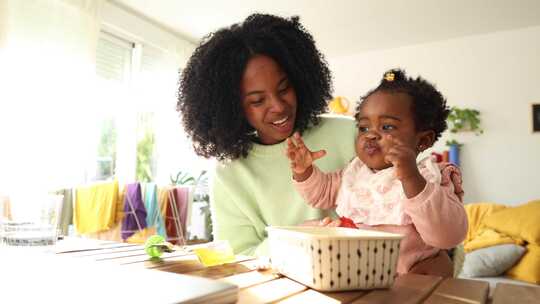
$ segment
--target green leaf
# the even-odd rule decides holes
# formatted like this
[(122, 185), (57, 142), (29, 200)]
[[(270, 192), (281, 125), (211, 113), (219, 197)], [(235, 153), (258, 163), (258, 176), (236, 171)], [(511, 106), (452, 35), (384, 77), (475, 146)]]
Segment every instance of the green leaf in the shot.
[(452, 139), (447, 141), (446, 140), (446, 144), (447, 146), (458, 145), (456, 146), (460, 147), (464, 144), (460, 143), (454, 139)]
[(449, 128), (452, 133), (467, 131), (473, 131), (477, 135), (484, 133), (480, 125), (480, 113), (478, 110), (466, 108), (451, 107), (451, 111), (448, 116), (447, 121), (449, 125)]

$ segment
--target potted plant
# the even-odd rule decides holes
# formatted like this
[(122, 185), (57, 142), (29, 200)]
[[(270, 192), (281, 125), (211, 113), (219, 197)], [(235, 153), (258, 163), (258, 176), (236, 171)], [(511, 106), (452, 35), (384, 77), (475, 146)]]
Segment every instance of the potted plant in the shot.
[[(483, 133), (483, 130), (480, 125), (481, 122), (480, 117), (480, 113), (477, 109), (466, 108), (452, 107), (448, 116), (447, 121), (449, 125), (449, 129), (451, 133), (472, 132), (477, 136)], [(446, 142), (446, 145), (449, 146), (449, 161), (459, 166), (459, 149), (464, 145), (453, 138)]]
[(479, 135), (483, 133), (483, 131), (480, 126), (480, 113), (478, 110), (467, 108), (452, 107), (448, 116), (447, 121), (450, 123), (449, 128), (451, 133), (465, 132), (469, 131)]

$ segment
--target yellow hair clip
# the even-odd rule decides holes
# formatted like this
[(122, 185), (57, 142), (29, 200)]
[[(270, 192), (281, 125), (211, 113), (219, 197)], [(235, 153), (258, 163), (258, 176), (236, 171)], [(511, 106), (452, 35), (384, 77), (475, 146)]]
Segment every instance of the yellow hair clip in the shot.
[(391, 82), (392, 80), (393, 82), (395, 78), (395, 74), (392, 72), (387, 72), (384, 77), (385, 80)]

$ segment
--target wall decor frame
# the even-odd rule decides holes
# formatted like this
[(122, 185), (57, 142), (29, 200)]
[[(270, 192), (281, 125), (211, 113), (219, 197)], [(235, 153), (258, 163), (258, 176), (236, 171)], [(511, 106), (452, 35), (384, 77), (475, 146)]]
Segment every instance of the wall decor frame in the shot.
[(540, 104), (532, 104), (531, 110), (532, 114), (532, 126), (533, 132), (540, 132)]

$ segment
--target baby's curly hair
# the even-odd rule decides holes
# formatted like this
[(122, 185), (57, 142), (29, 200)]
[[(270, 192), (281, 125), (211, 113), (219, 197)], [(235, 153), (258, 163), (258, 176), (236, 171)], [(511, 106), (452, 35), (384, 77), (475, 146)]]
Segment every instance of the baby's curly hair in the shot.
[(241, 105), (240, 87), (243, 74), (248, 61), (255, 55), (265, 55), (274, 59), (286, 73), (292, 86), (296, 90), (297, 104), (295, 130), (302, 132), (311, 124), (315, 125), (319, 123), (319, 115), (326, 111), (326, 100), (331, 99), (332, 87), (332, 76), (323, 55), (317, 50), (313, 37), (299, 22), (299, 17), (285, 18), (264, 14), (253, 14), (240, 23), (219, 30), (206, 36), (193, 53), (181, 75), (179, 84), (177, 110), (181, 113), (184, 128), (193, 142), (195, 153), (206, 158), (214, 157), (220, 160), (235, 159), (247, 156), (253, 144), (253, 129), (248, 123)]
[[(383, 77), (379, 85), (361, 98), (361, 103), (371, 95), (377, 92), (400, 93), (404, 93), (410, 96), (412, 100), (411, 110), (414, 116), (415, 126), (417, 131), (433, 130), (435, 133), (435, 142), (447, 128), (447, 124), (446, 120), (450, 111), (446, 104), (446, 100), (442, 94), (437, 90), (435, 86), (424, 79), (420, 76), (416, 78), (408, 77), (404, 71), (400, 69), (393, 69), (384, 73)], [(357, 116), (361, 106), (360, 102), (356, 110)]]

